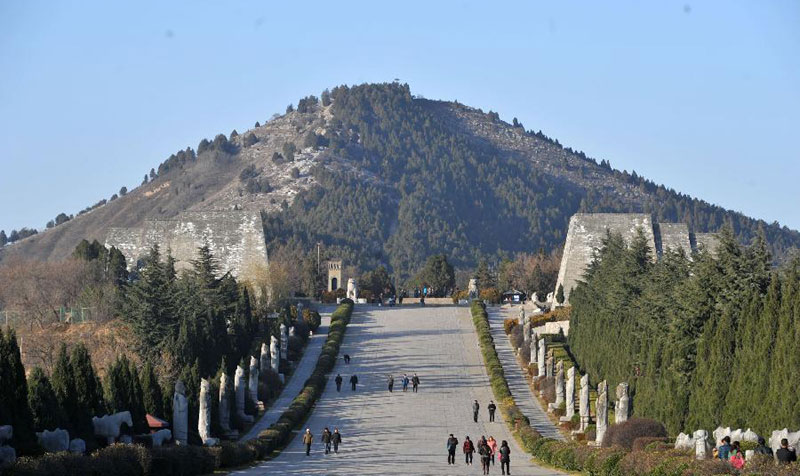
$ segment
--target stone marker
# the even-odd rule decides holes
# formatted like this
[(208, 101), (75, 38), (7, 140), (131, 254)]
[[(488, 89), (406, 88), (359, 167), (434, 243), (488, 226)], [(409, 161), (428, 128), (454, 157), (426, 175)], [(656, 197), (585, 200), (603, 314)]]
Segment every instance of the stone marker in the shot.
[(596, 438), (595, 440), (597, 445), (601, 445), (608, 426), (608, 406), (609, 402), (608, 393), (608, 383), (604, 380), (598, 384), (597, 391), (598, 396), (596, 402)]
[(54, 453), (61, 452), (69, 450), (70, 440), (68, 431), (57, 427), (54, 431), (45, 430), (42, 432), (36, 432), (39, 445), (47, 452)]
[(556, 366), (555, 373), (555, 405), (557, 409), (560, 405), (564, 404), (565, 399), (564, 376), (564, 365), (563, 360), (559, 360)]
[(538, 378), (544, 378), (546, 371), (546, 356), (546, 343), (544, 338), (540, 338), (538, 342), (538, 356), (537, 360), (538, 368)]
[(260, 371), (260, 376), (263, 378), (267, 369), (269, 368), (270, 364), (270, 358), (269, 349), (266, 343), (262, 343), (260, 351), (260, 363), (259, 367)]
[(258, 364), (258, 360), (254, 357), (251, 356), (249, 370), (250, 370), (248, 386), (248, 394), (251, 401), (256, 407), (259, 405), (258, 394), (259, 371)]
[(528, 343), (530, 342), (531, 338), (531, 327), (530, 320), (526, 318), (524, 318), (523, 325), (523, 342), (527, 344)]
[(270, 353), (271, 358), (270, 361), (271, 367), (274, 373), (279, 375), (279, 366), (280, 362), (279, 349), (279, 345), (278, 340), (275, 336), (271, 336)]
[(708, 432), (705, 430), (698, 430), (694, 432), (693, 437), (695, 447), (696, 459), (706, 459), (712, 447), (708, 441)]
[(561, 421), (571, 421), (571, 420), (575, 413), (575, 367), (573, 366), (567, 370), (566, 374), (567, 376), (565, 390), (565, 414), (561, 419)]
[(282, 360), (288, 359), (288, 340), (287, 329), (285, 324), (280, 324), (280, 356)]
[(198, 432), (202, 441), (204, 446), (215, 446), (220, 441), (216, 438), (213, 438), (211, 432), (211, 397), (210, 384), (208, 380), (203, 377), (200, 384), (199, 409), (198, 428)]
[(589, 379), (588, 374), (584, 374), (581, 378), (581, 386), (579, 402), (580, 426), (580, 431), (585, 432), (589, 424), (590, 417), (589, 394)]
[(188, 402), (185, 395), (186, 391), (184, 383), (180, 380), (176, 380), (173, 401), (173, 417), (172, 428), (175, 441), (178, 445), (188, 445)]
[(236, 415), (239, 420), (243, 422), (253, 422), (253, 417), (245, 413), (246, 384), (244, 374), (244, 370), (241, 365), (238, 365), (236, 370), (234, 383), (235, 391), (235, 401)]
[(615, 418), (615, 423), (619, 424), (627, 421), (629, 417), (629, 386), (625, 381), (617, 385), (616, 391)]
[(225, 370), (220, 376), (219, 401), (219, 424), (224, 436), (228, 438), (234, 437), (239, 433), (234, 430), (233, 431), (230, 424), (231, 394), (231, 382)]
[(69, 447), (69, 452), (73, 454), (82, 454), (86, 452), (86, 444), (84, 440), (80, 438), (77, 438), (70, 440)]
[(534, 332), (530, 342), (530, 364), (537, 363), (538, 357), (538, 337)]
[(109, 415), (105, 415), (101, 417), (92, 417), (93, 428), (95, 436), (106, 438), (107, 443), (110, 444), (114, 443), (120, 436), (121, 430), (121, 426), (123, 423), (127, 424), (130, 429), (133, 425), (131, 415), (129, 411), (124, 411)]

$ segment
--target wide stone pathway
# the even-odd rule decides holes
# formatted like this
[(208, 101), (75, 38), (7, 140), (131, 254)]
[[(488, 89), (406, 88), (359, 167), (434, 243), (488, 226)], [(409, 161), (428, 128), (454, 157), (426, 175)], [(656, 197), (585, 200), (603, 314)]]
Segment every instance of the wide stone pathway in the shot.
[(532, 427), (545, 437), (562, 440), (565, 438), (550, 420), (529, 386), (514, 354), (510, 341), (504, 330), (503, 324), (504, 318), (518, 318), (518, 308), (488, 308), (491, 332), (495, 343), (495, 347), (502, 365), (510, 389), (515, 402), (525, 416), (529, 418)]
[[(295, 438), (276, 459), (231, 474), (244, 475), (281, 475), (334, 474), (363, 475), (406, 474), (445, 475), (481, 474), (479, 459), (471, 466), (466, 466), (459, 446), (456, 466), (448, 466), (445, 445), (449, 433), (454, 433), (461, 443), (468, 434), (475, 441), (482, 435), (492, 435), (499, 441), (508, 440), (512, 451), (511, 469), (514, 475), (534, 475), (561, 474), (533, 464), (511, 436), (498, 411), (496, 423), (489, 423), (486, 408), (492, 395), (468, 309), (464, 307), (363, 308), (359, 305), (348, 328), (338, 362), (323, 394), (306, 424), (315, 436), (311, 455), (306, 457), (300, 436)], [(344, 439), (339, 454), (325, 455), (320, 438), (324, 426), (340, 429)], [(417, 372), (421, 380), (419, 393), (402, 392), (401, 377), (405, 373)], [(472, 422), (471, 405), (476, 398), (481, 404), (479, 423)], [(354, 372), (360, 381), (357, 391), (352, 392), (347, 381)], [(345, 380), (341, 393), (337, 392), (333, 378), (339, 372)], [(386, 382), (389, 373), (395, 375), (395, 392), (388, 393)], [(351, 354), (352, 360), (348, 366), (341, 359), (342, 354)], [(492, 474), (500, 474), (499, 461), (492, 469)]]
[(321, 325), (309, 340), (298, 365), (278, 397), (264, 414), (239, 441), (245, 441), (257, 437), (260, 432), (267, 429), (277, 421), (293, 400), (301, 391), (306, 381), (312, 374), (328, 334), (328, 327), (330, 323), (330, 309), (327, 313), (320, 309), (321, 317)]

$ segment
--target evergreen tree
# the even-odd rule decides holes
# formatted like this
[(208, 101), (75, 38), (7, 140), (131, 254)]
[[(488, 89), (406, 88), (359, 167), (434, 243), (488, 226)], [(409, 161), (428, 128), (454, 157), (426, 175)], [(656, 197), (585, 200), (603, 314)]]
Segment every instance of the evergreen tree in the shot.
[(145, 411), (150, 414), (157, 417), (169, 419), (164, 411), (163, 404), (163, 394), (151, 362), (146, 362), (141, 373), (142, 403)]
[(565, 296), (564, 291), (563, 284), (559, 284), (558, 287), (555, 298), (557, 303), (559, 304), (563, 304), (565, 300)]
[(796, 371), (798, 363), (798, 336), (798, 322), (800, 318), (800, 263), (794, 260), (787, 269), (782, 283), (781, 298), (775, 342), (771, 360), (771, 368), (769, 376), (769, 390), (763, 401), (769, 403), (769, 412), (772, 417), (770, 421), (770, 428), (782, 428), (790, 426), (796, 426), (800, 419), (797, 414), (798, 387), (796, 381)]
[(126, 186), (122, 186), (119, 191), (119, 195), (121, 196), (125, 196), (127, 194), (128, 190)]
[(8, 239), (4, 230), (0, 230), (0, 247), (1, 247), (5, 246), (8, 242)]
[(35, 367), (31, 373), (28, 383), (28, 401), (32, 415), (34, 428), (38, 431), (49, 430), (53, 430), (57, 428), (65, 428), (67, 425), (67, 419), (60, 405), (48, 378), (44, 372), (40, 367)]
[(486, 259), (481, 258), (479, 261), (476, 269), (474, 274), (477, 281), (478, 287), (481, 289), (491, 288), (496, 286), (496, 283), (489, 269)]
[(37, 448), (36, 438), (34, 432), (34, 423), (28, 400), (28, 387), (15, 332), (9, 329), (5, 334), (0, 328), (0, 383), (0, 425), (13, 425), (13, 435), (11, 444), (21, 455), (32, 454)]
[(124, 411), (130, 411), (133, 422), (133, 430), (137, 432), (143, 432), (147, 430), (141, 385), (135, 367), (123, 354), (110, 366), (105, 377), (104, 388), (106, 403), (110, 411), (114, 413)]
[(66, 416), (65, 427), (71, 434), (76, 434), (76, 430), (82, 417), (79, 413), (76, 390), (73, 373), (66, 344), (62, 343), (59, 349), (51, 376), (51, 385), (54, 391), (59, 406)]

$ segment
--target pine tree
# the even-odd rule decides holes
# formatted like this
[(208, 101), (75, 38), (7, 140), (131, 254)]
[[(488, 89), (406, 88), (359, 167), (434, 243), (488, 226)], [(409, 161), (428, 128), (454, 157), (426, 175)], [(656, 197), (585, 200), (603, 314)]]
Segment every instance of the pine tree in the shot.
[(800, 270), (797, 262), (793, 262), (786, 271), (781, 292), (781, 303), (779, 312), (775, 342), (771, 360), (771, 370), (769, 376), (769, 390), (763, 401), (769, 402), (770, 428), (783, 428), (799, 422), (795, 417), (796, 400), (798, 396), (796, 373), (798, 360), (797, 333), (797, 322), (800, 318), (798, 298), (800, 294)]
[(137, 432), (143, 432), (147, 430), (141, 385), (135, 367), (123, 354), (110, 366), (105, 377), (104, 388), (106, 403), (110, 411), (114, 413), (125, 411), (130, 411), (133, 422), (133, 429)]
[(67, 419), (60, 405), (48, 378), (44, 372), (40, 367), (35, 367), (31, 373), (28, 383), (28, 402), (32, 414), (34, 427), (37, 431), (50, 430), (66, 427)]
[(77, 423), (80, 419), (78, 412), (76, 389), (74, 383), (75, 379), (73, 375), (72, 367), (70, 363), (68, 351), (66, 346), (63, 342), (59, 349), (51, 376), (51, 384), (60, 407), (66, 416), (65, 427), (71, 434), (76, 434), (76, 429)]
[(146, 361), (141, 373), (142, 401), (145, 412), (157, 417), (169, 419), (164, 411), (163, 404), (163, 394), (152, 365)]
[(474, 275), (477, 280), (478, 287), (481, 289), (495, 287), (496, 283), (489, 269), (488, 264), (484, 258), (480, 259), (477, 267), (474, 273)]
[(20, 454), (25, 455), (33, 453), (37, 447), (36, 438), (34, 432), (34, 424), (28, 401), (28, 387), (15, 332), (11, 330), (4, 334), (0, 328), (0, 383), (0, 425), (10, 425), (14, 428), (11, 444)]

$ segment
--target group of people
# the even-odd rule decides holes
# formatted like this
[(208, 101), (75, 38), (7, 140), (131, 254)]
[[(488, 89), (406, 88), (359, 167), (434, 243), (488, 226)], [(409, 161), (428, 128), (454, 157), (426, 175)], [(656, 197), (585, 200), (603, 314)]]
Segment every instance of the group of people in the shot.
[[(403, 392), (406, 392), (410, 382), (412, 386), (412, 390), (415, 394), (418, 390), (420, 379), (415, 372), (410, 379), (407, 374), (403, 374), (403, 376), (401, 380)], [(388, 391), (393, 393), (394, 383), (394, 377), (390, 374), (387, 381), (388, 385)]]
[[(477, 448), (469, 436), (465, 436), (465, 440), (462, 446), (462, 450), (465, 456), (465, 464), (470, 465), (473, 463), (473, 455), (476, 451), (479, 454), (484, 475), (488, 475), (490, 470), (491, 465), (495, 465), (495, 455), (499, 455), (499, 459), (501, 464), (501, 471), (503, 475), (510, 474), (510, 448), (506, 440), (503, 440), (499, 448), (495, 439), (490, 435), (488, 439), (483, 435), (478, 442)], [(446, 443), (446, 447), (448, 454), (448, 465), (455, 465), (455, 456), (459, 443), (456, 437), (451, 433)]]
[[(334, 428), (333, 432), (330, 431), (328, 427), (325, 427), (321, 436), (322, 443), (324, 444), (324, 453), (329, 454), (332, 448), (334, 453), (338, 453), (339, 444), (341, 444), (342, 438), (338, 428)], [(314, 437), (309, 427), (303, 435), (303, 443), (305, 446), (306, 456), (310, 455), (312, 445)]]
[[(489, 422), (494, 422), (495, 418), (496, 406), (492, 399), (487, 407), (489, 415)], [(472, 405), (473, 417), (473, 421), (477, 423), (478, 421), (480, 406), (478, 400), (474, 400)]]
[[(719, 447), (715, 448), (715, 456), (720, 459), (725, 461), (729, 461), (732, 466), (737, 469), (742, 469), (746, 462), (744, 452), (741, 450), (739, 441), (731, 442), (730, 436), (725, 436), (721, 441)], [(797, 456), (794, 448), (789, 447), (788, 439), (784, 438), (781, 441), (781, 447), (773, 455), (773, 451), (766, 443), (764, 437), (759, 437), (757, 446), (754, 450), (755, 454), (759, 454), (775, 458), (780, 464), (789, 464), (797, 461)]]
[[(355, 392), (358, 382), (358, 378), (356, 374), (354, 374), (350, 377), (349, 382), (351, 385), (351, 390)], [(338, 373), (334, 380), (336, 385), (337, 392), (340, 392), (343, 381), (343, 377)], [(350, 365), (351, 357), (348, 353), (343, 355), (343, 360), (346, 365)]]

